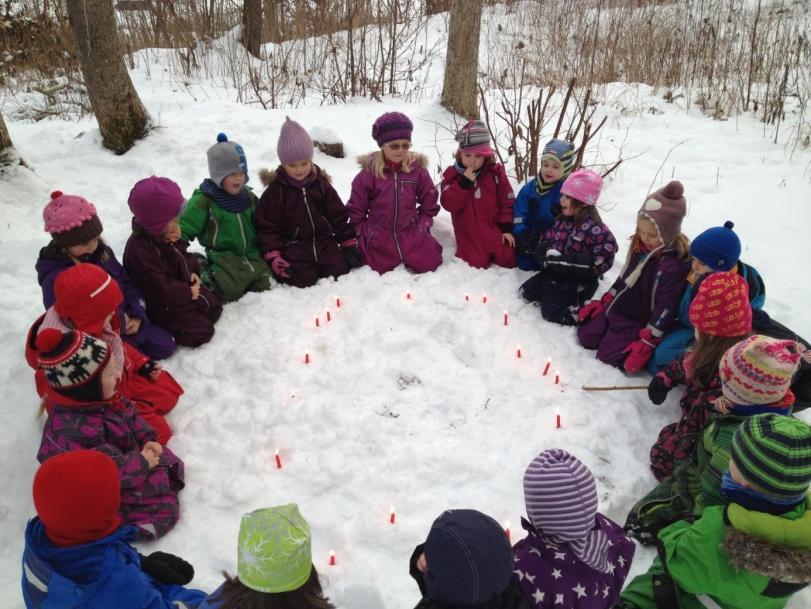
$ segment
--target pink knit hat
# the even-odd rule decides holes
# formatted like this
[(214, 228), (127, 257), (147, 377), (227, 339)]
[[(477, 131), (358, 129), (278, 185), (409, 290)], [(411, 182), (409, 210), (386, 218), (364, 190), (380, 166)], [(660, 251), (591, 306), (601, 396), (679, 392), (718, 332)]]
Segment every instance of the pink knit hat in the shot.
[(495, 154), (490, 145), (490, 136), (488, 128), (484, 122), (477, 120), (471, 120), (460, 129), (455, 138), (459, 145), (460, 152), (478, 155), (487, 157)]
[(574, 172), (566, 179), (561, 188), (560, 192), (586, 205), (595, 206), (601, 193), (602, 179), (596, 172), (586, 169), (581, 169)]
[(764, 405), (779, 402), (789, 390), (793, 377), (797, 370), (805, 350), (804, 346), (790, 340), (779, 340), (760, 335), (754, 335), (734, 345), (723, 355), (719, 364), (719, 372), (724, 397), (734, 404), (751, 405)]
[(312, 140), (307, 131), (298, 123), (292, 120), (288, 116), (281, 129), (277, 145), (277, 155), (282, 164), (291, 164), (298, 161), (308, 160), (312, 160), (314, 148)]
[(153, 176), (136, 182), (129, 195), (128, 204), (135, 219), (147, 232), (154, 236), (162, 235), (170, 221), (177, 217), (184, 200), (180, 187), (173, 181), (167, 178)]
[(44, 227), (46, 232), (50, 232), (54, 241), (63, 248), (84, 244), (99, 236), (102, 232), (103, 228), (93, 204), (82, 197), (73, 195), (66, 195), (59, 191), (55, 191), (50, 194), (51, 199), (43, 211)]

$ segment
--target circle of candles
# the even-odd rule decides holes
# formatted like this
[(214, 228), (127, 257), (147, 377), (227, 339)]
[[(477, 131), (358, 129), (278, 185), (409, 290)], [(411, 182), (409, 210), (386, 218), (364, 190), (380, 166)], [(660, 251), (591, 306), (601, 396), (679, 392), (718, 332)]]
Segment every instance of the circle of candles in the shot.
[(282, 464), (280, 456), (279, 451), (277, 448), (275, 451), (275, 460), (277, 468), (280, 469), (282, 468)]
[(504, 326), (508, 326), (509, 320), (508, 312), (506, 311), (504, 311), (503, 318), (503, 324)]
[(336, 564), (336, 559), (334, 550), (330, 550), (329, 559), (329, 566), (335, 566)]
[(545, 366), (543, 370), (543, 376), (547, 376), (551, 366), (551, 357), (548, 357)]
[(516, 357), (520, 359), (522, 356), (521, 346), (520, 345), (516, 345)]
[(394, 508), (392, 505), (390, 508), (390, 513), (389, 520), (390, 524), (395, 524), (395, 513)]

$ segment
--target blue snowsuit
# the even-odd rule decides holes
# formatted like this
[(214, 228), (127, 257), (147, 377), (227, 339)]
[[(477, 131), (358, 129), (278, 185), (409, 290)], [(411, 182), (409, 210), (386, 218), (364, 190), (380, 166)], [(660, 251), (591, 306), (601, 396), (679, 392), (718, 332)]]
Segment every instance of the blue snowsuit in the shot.
[[(554, 186), (541, 197), (536, 188), (537, 178), (533, 178), (521, 188), (514, 202), (514, 224), (513, 233), (516, 238), (523, 233), (534, 231), (541, 234), (553, 224), (560, 208), (561, 188), (564, 180), (559, 180)], [(534, 257), (517, 253), (517, 266), (523, 270), (540, 270), (540, 265)]]

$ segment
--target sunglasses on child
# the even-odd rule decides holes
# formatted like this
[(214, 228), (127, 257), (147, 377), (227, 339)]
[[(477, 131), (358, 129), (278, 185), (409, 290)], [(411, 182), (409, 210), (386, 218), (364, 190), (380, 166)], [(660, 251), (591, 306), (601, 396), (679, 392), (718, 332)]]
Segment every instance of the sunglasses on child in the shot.
[(411, 146), (410, 141), (405, 143), (391, 143), (385, 144), (388, 148), (395, 151), (401, 150), (409, 150)]

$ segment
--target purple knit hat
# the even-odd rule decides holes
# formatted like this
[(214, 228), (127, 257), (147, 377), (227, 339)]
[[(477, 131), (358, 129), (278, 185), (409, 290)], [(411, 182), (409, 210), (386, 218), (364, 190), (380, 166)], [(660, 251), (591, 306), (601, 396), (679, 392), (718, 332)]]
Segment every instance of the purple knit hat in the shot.
[(314, 148), (312, 140), (307, 131), (298, 123), (292, 120), (288, 116), (281, 129), (277, 145), (277, 155), (282, 164), (291, 164), (298, 161), (307, 160), (312, 160)]
[(167, 178), (153, 176), (136, 182), (129, 195), (128, 204), (135, 219), (147, 232), (154, 236), (162, 235), (170, 221), (177, 217), (184, 200), (180, 187), (173, 181)]
[(411, 140), (413, 125), (410, 119), (404, 114), (397, 112), (390, 112), (384, 114), (377, 118), (372, 127), (372, 136), (381, 148), (386, 142), (402, 139)]
[(595, 569), (606, 573), (608, 538), (601, 530), (594, 530), (598, 504), (596, 485), (593, 476), (586, 466), (575, 457), (563, 449), (549, 449), (539, 454), (528, 466), (525, 472), (523, 482), (527, 515), (533, 526), (540, 535), (557, 543), (567, 545), (580, 560)]
[(59, 191), (55, 191), (50, 194), (51, 199), (43, 211), (44, 227), (46, 232), (50, 233), (55, 243), (64, 248), (84, 244), (99, 236), (102, 232), (103, 228), (93, 204), (82, 197), (73, 195), (66, 195)]

